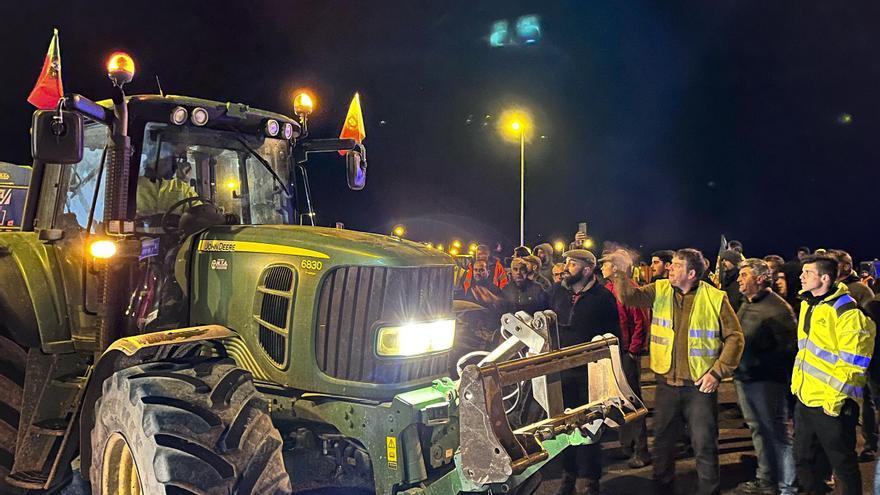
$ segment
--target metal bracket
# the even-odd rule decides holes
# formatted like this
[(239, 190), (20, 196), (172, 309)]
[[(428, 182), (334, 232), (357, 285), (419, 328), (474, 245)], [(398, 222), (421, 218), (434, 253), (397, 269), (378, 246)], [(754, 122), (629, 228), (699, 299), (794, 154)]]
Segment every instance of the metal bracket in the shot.
[[(508, 360), (515, 356), (524, 347), (528, 348), (529, 355), (536, 355), (541, 353), (558, 349), (556, 336), (557, 328), (557, 321), (556, 314), (552, 311), (546, 311), (536, 312), (533, 317), (522, 311), (515, 314), (505, 313), (501, 318), (501, 329), (512, 335), (478, 363), (481, 366), (489, 363)], [(535, 399), (549, 417), (562, 412), (563, 406), (561, 386), (558, 374), (532, 378), (532, 390)]]
[[(461, 441), (461, 468), (463, 476), (470, 482), (479, 485), (504, 482), (511, 476), (521, 473), (531, 466), (549, 458), (548, 452), (541, 446), (541, 442), (563, 434), (579, 432), (588, 444), (599, 441), (603, 429), (608, 426), (617, 427), (644, 416), (647, 410), (629, 387), (622, 372), (617, 337), (607, 334), (590, 342), (554, 351), (496, 364), (495, 362), (468, 366), (463, 370), (459, 388)], [(546, 419), (513, 431), (505, 413), (501, 387), (587, 365), (590, 402), (579, 407), (555, 413)], [(530, 337), (525, 328), (535, 330), (533, 322), (542, 316), (527, 320), (518, 313), (519, 331), (511, 318), (506, 322), (526, 338)], [(507, 350), (497, 350), (490, 357), (500, 357), (515, 347), (514, 343), (507, 342), (501, 345)], [(549, 312), (554, 324), (556, 316)]]

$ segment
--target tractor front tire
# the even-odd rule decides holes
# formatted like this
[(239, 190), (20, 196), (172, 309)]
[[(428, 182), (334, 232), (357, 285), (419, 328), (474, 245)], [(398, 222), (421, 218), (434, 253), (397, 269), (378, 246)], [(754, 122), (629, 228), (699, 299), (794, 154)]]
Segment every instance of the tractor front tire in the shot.
[(252, 382), (252, 375), (226, 359), (207, 359), (194, 363), (163, 361), (144, 364), (118, 371), (103, 383), (103, 394), (96, 404), (96, 422), (91, 434), (92, 458), (90, 477), (93, 493), (100, 495), (166, 495), (195, 494), (202, 495), (289, 494), (293, 490), (281, 454), (282, 441), (267, 412), (265, 401), (259, 397)]

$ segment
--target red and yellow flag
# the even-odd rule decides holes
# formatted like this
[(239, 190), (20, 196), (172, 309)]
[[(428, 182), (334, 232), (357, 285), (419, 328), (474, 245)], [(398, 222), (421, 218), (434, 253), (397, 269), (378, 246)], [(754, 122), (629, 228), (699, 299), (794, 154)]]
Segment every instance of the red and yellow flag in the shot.
[(35, 86), (26, 100), (39, 109), (51, 109), (56, 107), (60, 98), (64, 95), (61, 74), (60, 49), (58, 35), (58, 30), (54, 28), (54, 33), (40, 74)]
[[(359, 143), (362, 142), (366, 135), (362, 112), (358, 93), (355, 93), (350, 105), (339, 139), (353, 139)], [(344, 152), (339, 153), (344, 155)]]

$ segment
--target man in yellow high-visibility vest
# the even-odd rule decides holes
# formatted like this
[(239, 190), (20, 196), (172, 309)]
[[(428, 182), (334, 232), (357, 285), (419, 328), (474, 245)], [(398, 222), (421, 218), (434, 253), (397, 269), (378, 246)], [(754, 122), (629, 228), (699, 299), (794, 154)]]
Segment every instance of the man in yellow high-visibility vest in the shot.
[(654, 425), (655, 436), (653, 474), (658, 493), (673, 493), (676, 446), (686, 421), (690, 431), (691, 443), (696, 457), (698, 481), (696, 495), (711, 495), (719, 493), (720, 475), (718, 452), (718, 418), (717, 389), (722, 379), (729, 377), (738, 366), (744, 346), (743, 332), (726, 294), (722, 291), (701, 280), (705, 269), (704, 259), (699, 250), (682, 248), (675, 253), (666, 279), (658, 280), (643, 287), (636, 287), (623, 280), (632, 262), (622, 253), (616, 253), (618, 296), (625, 305), (652, 309), (649, 343), (650, 365), (657, 379)]
[(823, 449), (833, 469), (844, 495), (862, 494), (861, 478), (856, 452), (856, 427), (867, 377), (867, 369), (872, 358), (876, 330), (875, 325), (860, 309), (855, 299), (843, 283), (837, 283), (838, 265), (833, 258), (822, 256), (812, 256), (804, 260), (800, 280), (803, 288), (798, 331), (798, 349), (791, 378), (791, 391), (797, 398), (795, 405), (795, 459), (799, 480), (806, 493), (824, 493), (825, 487), (816, 463), (819, 446)]

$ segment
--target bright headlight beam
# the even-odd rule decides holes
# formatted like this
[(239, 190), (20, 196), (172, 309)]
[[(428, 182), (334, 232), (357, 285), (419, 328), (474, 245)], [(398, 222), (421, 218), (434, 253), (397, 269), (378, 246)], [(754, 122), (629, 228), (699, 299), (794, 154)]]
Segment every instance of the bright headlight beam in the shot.
[(376, 351), (379, 356), (386, 357), (408, 357), (444, 351), (451, 349), (454, 343), (455, 319), (418, 323), (411, 323), (399, 326), (384, 327), (380, 329), (377, 335)]

